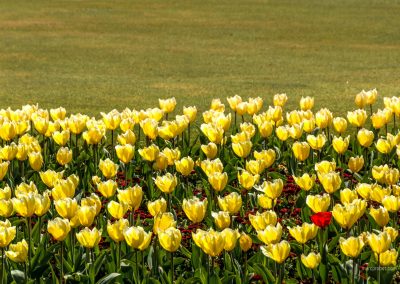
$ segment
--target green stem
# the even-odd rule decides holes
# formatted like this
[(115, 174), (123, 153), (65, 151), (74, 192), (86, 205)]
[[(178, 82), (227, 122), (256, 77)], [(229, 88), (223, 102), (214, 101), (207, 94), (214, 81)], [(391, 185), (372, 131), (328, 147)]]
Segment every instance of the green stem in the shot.
[(64, 248), (63, 241), (61, 241), (60, 246), (60, 283), (62, 284), (63, 282), (63, 277), (64, 279), (63, 274), (63, 252)]
[(28, 217), (27, 220), (28, 239), (28, 269), (29, 273), (31, 270), (31, 266), (30, 268), (31, 262), (31, 250), (32, 252), (31, 243), (31, 217)]
[(356, 283), (355, 282), (355, 264), (356, 258), (353, 258), (352, 269), (352, 284)]
[(2, 250), (1, 256), (2, 254), (2, 260), (1, 275), (1, 283), (3, 284), (4, 282), (4, 273), (5, 275), (4, 271), (5, 261), (4, 248), (2, 248), (1, 252)]
[(380, 262), (380, 252), (378, 255), (378, 283), (380, 284), (381, 282), (381, 277), (380, 276), (381, 272), (380, 269), (381, 271)]
[(174, 269), (173, 256), (173, 252), (170, 253), (171, 269), (171, 283), (174, 283)]

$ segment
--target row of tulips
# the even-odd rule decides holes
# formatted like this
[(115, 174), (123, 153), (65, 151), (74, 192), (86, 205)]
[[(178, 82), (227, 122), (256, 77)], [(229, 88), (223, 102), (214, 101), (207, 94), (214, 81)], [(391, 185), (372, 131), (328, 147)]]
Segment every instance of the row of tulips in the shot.
[(288, 98), (285, 94), (274, 95), (272, 104), (263, 112), (263, 98), (243, 99), (239, 96), (227, 98), (230, 111), (220, 99), (213, 99), (209, 110), (202, 113), (203, 122), (199, 124), (196, 107), (183, 107), (183, 114), (172, 116), (176, 107), (176, 98), (159, 100), (159, 107), (140, 111), (128, 109), (101, 114), (101, 120), (81, 114), (67, 114), (64, 108), (46, 110), (34, 105), (27, 105), (18, 110), (0, 109), (0, 213), (1, 283), (76, 283), (253, 283), (257, 282), (274, 283), (360, 283), (371, 282), (388, 283), (397, 278), (398, 238), (398, 214), (400, 207), (399, 167), (400, 141), (396, 120), (400, 115), (400, 101), (399, 97), (383, 98), (385, 108), (372, 111), (378, 96), (376, 89), (356, 94), (355, 102), (359, 109), (348, 112), (347, 117), (335, 117), (326, 107), (313, 113), (314, 99), (308, 96), (300, 100), (300, 109), (283, 112)]

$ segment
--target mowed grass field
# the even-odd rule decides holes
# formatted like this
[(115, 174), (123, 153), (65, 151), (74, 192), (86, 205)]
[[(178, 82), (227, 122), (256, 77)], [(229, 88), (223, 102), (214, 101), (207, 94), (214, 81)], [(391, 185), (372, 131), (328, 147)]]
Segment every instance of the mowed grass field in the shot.
[(295, 108), (300, 97), (308, 95), (316, 97), (316, 108), (326, 106), (339, 115), (354, 107), (354, 95), (363, 89), (377, 88), (381, 96), (400, 96), (400, 1), (345, 0), (301, 1), (269, 0), (170, 1), (166, 0), (136, 1), (41, 1), (2, 0), (0, 4), (0, 107), (16, 108), (28, 103), (37, 103), (46, 108), (64, 106), (71, 112), (83, 112), (93, 115), (116, 108), (120, 110), (126, 107), (140, 109), (158, 105), (158, 98), (177, 97), (179, 112), (183, 105), (197, 105), (202, 110), (207, 108), (212, 98), (217, 97), (224, 99), (235, 94), (245, 97), (261, 96), (270, 104), (275, 93), (287, 93), (289, 97), (288, 108)]

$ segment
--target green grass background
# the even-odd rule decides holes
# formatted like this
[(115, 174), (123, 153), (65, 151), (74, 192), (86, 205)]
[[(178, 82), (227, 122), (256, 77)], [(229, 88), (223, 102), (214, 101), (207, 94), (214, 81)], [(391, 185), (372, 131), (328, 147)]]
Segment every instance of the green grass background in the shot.
[(316, 108), (326, 106), (339, 115), (354, 107), (354, 95), (363, 89), (377, 88), (381, 97), (400, 95), (400, 1), (351, 0), (269, 1), (256, 0), (180, 1), (157, 0), (147, 1), (42, 1), (3, 0), (0, 4), (0, 107), (19, 107), (24, 104), (37, 102), (43, 107), (65, 106), (71, 112), (85, 112), (92, 115), (115, 108), (121, 110), (125, 107), (140, 109), (158, 105), (158, 98), (176, 96), (179, 109), (184, 105), (197, 105), (203, 111), (214, 97), (224, 98), (237, 94), (247, 97), (261, 96), (270, 104), (274, 93), (288, 93), (290, 109), (296, 107), (300, 96), (310, 95), (316, 97)]

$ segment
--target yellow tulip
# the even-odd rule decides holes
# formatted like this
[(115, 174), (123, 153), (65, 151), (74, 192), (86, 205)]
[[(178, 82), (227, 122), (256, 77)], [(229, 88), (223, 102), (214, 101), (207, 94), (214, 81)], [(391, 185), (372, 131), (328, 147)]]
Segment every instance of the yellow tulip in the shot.
[(363, 168), (364, 164), (364, 160), (363, 156), (355, 156), (357, 157), (352, 157), (349, 159), (348, 166), (350, 170), (354, 173), (356, 173), (360, 171)]
[(293, 152), (296, 159), (300, 161), (304, 161), (308, 158), (310, 151), (310, 146), (305, 142), (295, 142), (292, 147)]
[(306, 191), (308, 191), (314, 187), (316, 177), (315, 175), (311, 175), (311, 177), (307, 172), (300, 177), (293, 176), (295, 183), (302, 189)]
[(18, 150), (17, 146), (13, 141), (12, 143), (3, 147), (0, 147), (0, 159), (7, 160), (5, 161), (10, 161), (14, 159), (16, 157)]
[(32, 152), (28, 154), (29, 162), (29, 163), (31, 167), (34, 171), (38, 171), (42, 168), (43, 162), (43, 157), (41, 153), (39, 152)]
[(70, 149), (66, 147), (62, 147), (57, 151), (56, 158), (58, 163), (63, 166), (69, 163), (72, 159), (72, 150), (68, 150)]
[(232, 143), (237, 143), (249, 141), (250, 139), (251, 138), (247, 132), (241, 131), (243, 132), (238, 132), (237, 134), (233, 135), (231, 135), (231, 139)]
[(15, 237), (16, 233), (16, 228), (15, 226), (11, 226), (10, 222), (7, 220), (6, 224), (3, 225), (5, 226), (0, 226), (0, 248), (4, 248), (8, 246)]
[(364, 213), (365, 211), (366, 206), (366, 202), (364, 201), (359, 201), (359, 203), (354, 203), (358, 200), (354, 200), (352, 203), (344, 205), (336, 204), (332, 210), (332, 214), (334, 218), (339, 224), (342, 228), (346, 229), (350, 229), (358, 220)]
[(372, 185), (370, 195), (370, 200), (380, 203), (382, 203), (383, 198), (388, 195), (390, 195), (391, 190), (388, 186), (388, 188), (384, 188), (381, 186), (377, 184), (373, 184), (375, 185)]
[(216, 172), (221, 173), (222, 173), (224, 167), (222, 163), (218, 157), (217, 159), (211, 160), (207, 160), (201, 161), (200, 167), (201, 167), (204, 173), (208, 176)]
[(96, 213), (97, 216), (100, 212), (102, 208), (102, 204), (100, 199), (98, 195), (94, 193), (93, 193), (89, 196), (81, 199), (81, 206), (91, 206), (95, 207)]
[(128, 130), (123, 133), (117, 136), (117, 141), (122, 145), (124, 145), (129, 144), (134, 145), (136, 141), (136, 137), (133, 131), (132, 130)]
[(173, 98), (161, 99), (159, 99), (159, 106), (162, 111), (166, 113), (170, 113), (174, 111), (176, 105), (176, 101), (175, 97), (171, 97)]
[(301, 260), (304, 266), (310, 269), (314, 269), (318, 266), (321, 261), (321, 257), (319, 253), (317, 254), (316, 254), (313, 252), (312, 252), (307, 255), (307, 256), (303, 254), (301, 256)]
[(102, 119), (107, 129), (112, 130), (113, 130), (117, 129), (121, 121), (121, 117), (119, 112), (115, 110), (112, 110), (112, 111), (106, 114), (103, 112), (99, 113), (102, 115)]
[(325, 194), (321, 195), (308, 195), (306, 199), (306, 203), (314, 213), (325, 212), (327, 211), (330, 205), (330, 200), (331, 202), (330, 195), (328, 194)]
[(217, 232), (211, 229), (208, 231), (204, 231), (199, 229), (195, 232), (197, 233), (192, 233), (192, 237), (196, 245), (200, 247), (203, 251), (203, 252), (212, 257), (215, 257), (221, 254), (221, 253), (224, 248), (225, 244), (225, 240), (220, 232)]
[(325, 174), (330, 172), (335, 171), (336, 167), (336, 165), (335, 161), (330, 162), (328, 161), (322, 161), (320, 162), (315, 164), (315, 171), (319, 174)]
[(340, 173), (336, 172), (328, 172), (330, 173), (322, 174), (321, 174), (318, 176), (321, 183), (324, 189), (327, 193), (332, 194), (338, 190), (339, 189), (342, 182), (341, 178), (340, 177)]
[(382, 203), (386, 210), (390, 212), (395, 213), (400, 210), (400, 197), (392, 195), (388, 196), (383, 197), (382, 202)]
[(0, 180), (4, 180), (3, 179), (7, 173), (9, 165), (10, 162), (8, 161), (3, 161), (5, 162), (0, 162)]
[(268, 168), (269, 167), (274, 163), (276, 158), (276, 154), (274, 150), (273, 149), (269, 149), (267, 150), (263, 150), (259, 152), (255, 151), (254, 152), (254, 156), (256, 160), (260, 160), (263, 161), (264, 165), (264, 168)]
[(22, 263), (26, 261), (28, 254), (28, 243), (27, 243), (24, 238), (22, 241), (15, 243), (17, 244), (12, 244), (9, 246), (9, 250), (5, 252), (6, 256), (12, 261), (18, 263)]
[(366, 104), (367, 106), (366, 100), (367, 102), (366, 93), (363, 89), (362, 91), (355, 96), (355, 104), (360, 108), (364, 108)]
[(141, 129), (142, 127), (143, 132), (149, 139), (154, 140), (156, 139), (159, 133), (158, 132), (158, 121), (155, 120), (151, 118), (147, 118), (147, 119), (141, 121), (140, 124)]
[(253, 188), (258, 181), (260, 176), (257, 174), (258, 175), (253, 175), (247, 171), (246, 170), (242, 170), (242, 172), (238, 172), (238, 179), (239, 183), (244, 189), (249, 190)]
[(42, 194), (44, 195), (36, 194), (35, 197), (35, 214), (40, 217), (47, 213), (50, 207), (51, 202), (49, 197), (49, 193), (50, 192), (46, 191)]
[(351, 190), (348, 188), (346, 188), (340, 191), (340, 199), (341, 203), (345, 205), (345, 204), (349, 204), (353, 202), (354, 200), (358, 198), (358, 195), (356, 190)]
[(268, 197), (271, 199), (277, 199), (281, 194), (283, 190), (283, 183), (282, 179), (275, 179), (272, 181), (264, 181), (264, 183), (256, 189), (262, 192)]
[(337, 137), (335, 135), (332, 141), (332, 145), (335, 151), (339, 154), (343, 154), (346, 152), (349, 145), (350, 140), (350, 136), (344, 137), (346, 138), (341, 137)]
[(0, 137), (5, 141), (9, 141), (13, 139), (16, 135), (17, 134), (16, 123), (12, 121), (4, 121), (0, 126)]
[(376, 143), (376, 147), (379, 152), (383, 154), (387, 154), (391, 152), (392, 148), (391, 142), (385, 139), (378, 139), (378, 141)]
[(193, 123), (196, 119), (197, 112), (197, 108), (194, 106), (190, 106), (192, 107), (183, 107), (183, 113), (188, 119), (190, 123)]
[(11, 200), (7, 199), (0, 199), (0, 216), (6, 218), (10, 217), (12, 215), (13, 211), (13, 205)]
[(118, 186), (116, 182), (112, 180), (106, 180), (108, 181), (100, 182), (97, 186), (98, 190), (105, 198), (109, 198), (113, 196), (114, 195), (116, 191)]
[(347, 129), (347, 123), (346, 119), (345, 119), (341, 117), (337, 117), (333, 119), (333, 124), (335, 131), (339, 133), (340, 134), (344, 133)]
[(224, 129), (218, 126), (214, 126), (210, 124), (201, 124), (201, 126), (200, 128), (203, 134), (208, 138), (210, 142), (212, 142), (216, 144), (221, 144), (222, 141), (223, 143)]
[(31, 181), (29, 184), (27, 184), (23, 182), (16, 187), (15, 191), (15, 195), (18, 199), (19, 198), (26, 195), (30, 193), (37, 194), (38, 192), (36, 185)]
[(76, 237), (79, 243), (84, 247), (89, 249), (95, 247), (93, 246), (97, 246), (101, 238), (101, 230), (99, 230), (95, 227), (91, 230), (86, 227), (83, 229), (78, 233), (76, 233)]
[(374, 134), (373, 132), (368, 130), (364, 128), (360, 130), (359, 130), (357, 134), (357, 139), (361, 146), (365, 147), (369, 147), (372, 143), (374, 138)]
[(240, 238), (240, 232), (239, 234), (238, 230), (234, 230), (229, 228), (225, 228), (221, 233), (221, 234), (224, 239), (224, 250), (228, 251), (232, 251), (235, 247), (238, 239)]
[(314, 106), (314, 99), (313, 97), (305, 96), (307, 97), (302, 97), (300, 100), (300, 109), (304, 111), (309, 110), (311, 110)]
[(252, 246), (253, 242), (250, 236), (244, 233), (242, 233), (239, 239), (239, 241), (240, 247), (243, 252), (247, 252)]
[(11, 189), (7, 184), (4, 188), (0, 188), (0, 199), (7, 199), (7, 200), (11, 198)]
[(312, 133), (315, 129), (315, 119), (313, 118), (311, 119), (304, 119), (302, 122), (302, 126), (303, 130), (307, 133)]
[(385, 266), (383, 267), (392, 266), (396, 266), (397, 263), (398, 253), (396, 249), (389, 249), (386, 251), (381, 253), (379, 256), (379, 258), (377, 254), (375, 254), (376, 261), (377, 260), (379, 259), (379, 262), (380, 266)]
[(384, 176), (385, 184), (389, 185), (393, 185), (397, 183), (399, 179), (399, 170), (396, 168), (389, 168), (388, 171), (385, 172), (385, 178)]
[(261, 136), (261, 137), (266, 138), (268, 138), (272, 134), (274, 127), (274, 123), (270, 121), (263, 121), (259, 126), (258, 124), (258, 129)]
[(383, 207), (381, 206), (377, 209), (376, 209), (372, 207), (370, 209), (370, 214), (378, 225), (381, 227), (382, 227), (386, 226), (389, 221), (390, 217), (388, 211)]
[(258, 196), (257, 194), (257, 201), (261, 208), (266, 209), (272, 209), (273, 205), (273, 199), (269, 198), (267, 195), (263, 194), (259, 194)]
[(264, 230), (266, 227), (270, 225), (275, 226), (277, 223), (277, 215), (274, 211), (270, 210), (269, 210), (262, 213), (257, 212), (256, 215), (249, 214), (249, 220), (251, 224), (256, 231)]
[(88, 117), (79, 113), (80, 114), (75, 115), (71, 115), (67, 120), (68, 129), (74, 134), (80, 134), (84, 130), (86, 126), (86, 122), (88, 119)]
[(69, 140), (70, 138), (70, 131), (68, 130), (64, 130), (62, 131), (56, 131), (52, 133), (52, 137), (55, 143), (61, 146), (65, 146)]
[[(16, 158), (20, 161), (25, 161), (28, 157), (28, 155), (30, 148), (28, 145), (20, 143), (20, 144), (17, 145), (17, 151)], [(33, 143), (32, 145), (29, 146), (33, 146)]]
[(242, 158), (246, 158), (250, 153), (252, 146), (252, 142), (248, 140), (249, 141), (245, 141), (237, 143), (232, 143), (232, 148), (234, 152), (238, 157)]
[(135, 124), (135, 122), (132, 118), (128, 117), (129, 118), (125, 118), (121, 119), (120, 125), (119, 126), (122, 132), (126, 133), (129, 129), (131, 132)]
[(359, 237), (350, 237), (346, 239), (342, 238), (342, 236), (339, 240), (340, 246), (341, 251), (347, 256), (354, 259), (358, 257), (362, 250), (364, 246), (364, 242), (361, 236)]
[(162, 213), (166, 212), (167, 207), (167, 203), (165, 199), (163, 198), (161, 198), (152, 202), (150, 200), (147, 205), (148, 210), (150, 214), (154, 217), (160, 213)]
[(99, 168), (104, 176), (108, 179), (112, 178), (112, 177), (116, 176), (118, 168), (118, 165), (114, 163), (114, 162), (107, 158), (106, 160), (100, 160), (99, 167)]
[(152, 232), (147, 232), (149, 233), (144, 232), (143, 242), (139, 245), (138, 249), (142, 251), (146, 250), (149, 246), (152, 239)]
[(194, 223), (199, 223), (204, 219), (207, 208), (207, 198), (202, 201), (200, 201), (197, 197), (193, 197), (193, 198), (186, 200), (188, 199), (183, 199), (182, 208), (189, 220), (190, 220)]
[(211, 142), (206, 145), (201, 145), (201, 149), (204, 154), (205, 154), (208, 159), (214, 159), (216, 157), (218, 150), (217, 145), (215, 143)]
[(269, 258), (270, 258), (279, 264), (283, 263), (289, 255), (290, 251), (290, 244), (286, 241), (284, 240), (279, 243), (266, 246), (261, 246), (261, 250), (263, 254)]
[(118, 219), (122, 219), (128, 210), (129, 209), (129, 205), (128, 204), (124, 202), (120, 202), (120, 203), (114, 201), (110, 201), (107, 205), (107, 209), (109, 213), (113, 218)]
[(137, 227), (134, 226), (130, 227), (126, 227), (123, 231), (123, 235), (128, 245), (133, 248), (138, 249), (141, 244), (143, 243), (145, 235), (145, 232), (143, 228), (139, 226)]
[(304, 223), (300, 226), (292, 227), (288, 227), (290, 235), (294, 238), (301, 244), (304, 244), (310, 240), (315, 238), (318, 232), (318, 228), (315, 224)]
[(70, 222), (66, 219), (64, 219), (57, 217), (53, 220), (49, 220), (47, 228), (48, 232), (52, 235), (55, 240), (60, 241), (64, 241), (71, 229), (70, 224)]
[(227, 100), (229, 105), (232, 110), (232, 111), (236, 112), (237, 105), (242, 102), (242, 98), (238, 95), (236, 95), (232, 97), (228, 97)]
[(383, 231), (385, 232), (380, 232), (379, 234), (371, 233), (367, 236), (368, 243), (374, 253), (380, 254), (386, 251), (390, 248), (391, 242), (392, 242), (390, 236), (387, 232)]
[(279, 242), (280, 242), (282, 234), (282, 227), (280, 223), (275, 224), (277, 225), (269, 225), (264, 228), (266, 229), (261, 230), (257, 230), (257, 235), (258, 239), (262, 241), (265, 245), (275, 244)]
[(279, 140), (284, 141), (286, 141), (288, 139), (289, 135), (289, 131), (287, 126), (280, 126), (275, 129), (276, 136), (277, 136)]
[(56, 182), (56, 181), (60, 180), (63, 176), (63, 171), (61, 172), (57, 172), (52, 170), (48, 170), (44, 172), (39, 172), (40, 177), (43, 182), (50, 188), (53, 188)]
[(324, 129), (328, 127), (332, 122), (333, 116), (331, 112), (328, 109), (324, 108), (322, 109), (321, 109), (315, 114), (316, 124), (320, 129)]
[(97, 127), (92, 127), (87, 130), (88, 131), (83, 132), (82, 137), (88, 145), (95, 145), (99, 144), (104, 137), (105, 135), (105, 129), (101, 129)]
[(264, 161), (260, 160), (247, 160), (246, 163), (246, 170), (252, 174), (253, 175), (258, 175), (262, 173), (264, 171), (265, 167)]
[(321, 150), (324, 145), (325, 145), (326, 141), (327, 140), (325, 135), (324, 134), (320, 134), (316, 136), (312, 135), (307, 135), (307, 141), (310, 146), (313, 150)]
[(171, 227), (166, 230), (162, 232), (159, 233), (159, 242), (164, 249), (169, 252), (173, 252), (177, 251), (180, 245), (182, 237), (180, 230), (179, 230), (175, 228)]
[(69, 198), (65, 198), (63, 199), (55, 200), (54, 202), (55, 208), (58, 214), (62, 217), (67, 219), (71, 219), (76, 215), (78, 208), (77, 200)]
[(231, 221), (230, 217), (229, 212), (221, 211), (217, 212), (212, 212), (211, 215), (214, 219), (214, 222), (218, 229), (222, 230), (230, 226)]
[(32, 193), (22, 195), (17, 198), (12, 198), (13, 207), (16, 212), (23, 217), (31, 217), (35, 212), (36, 205), (35, 198), (36, 194)]
[(78, 210), (77, 209), (77, 214), (79, 221), (80, 224), (85, 227), (88, 227), (92, 225), (94, 221), (94, 219), (96, 215), (96, 209), (94, 206), (90, 206), (84, 205), (85, 206), (80, 206)]
[(72, 198), (75, 194), (76, 186), (72, 180), (68, 179), (60, 179), (55, 182), (54, 188), (52, 190), (52, 196), (54, 200), (57, 200), (69, 197), (70, 198)]
[(175, 188), (177, 185), (177, 178), (176, 176), (171, 174), (172, 173), (168, 173), (163, 176), (157, 176), (156, 180), (155, 178), (155, 183), (158, 188), (163, 192), (168, 194), (172, 193)]
[(163, 152), (159, 153), (155, 160), (153, 164), (153, 169), (156, 170), (161, 171), (165, 170), (168, 166), (168, 158)]
[(394, 242), (398, 236), (399, 232), (398, 230), (392, 227), (384, 227), (383, 230), (384, 231), (388, 233), (390, 237), (392, 242)]
[(224, 173), (215, 172), (208, 175), (208, 180), (213, 189), (217, 191), (220, 191), (224, 189), (228, 181), (228, 178), (227, 173), (224, 172)]
[(146, 161), (154, 161), (157, 157), (159, 154), (159, 147), (153, 144), (149, 146), (142, 149), (139, 149), (138, 151), (141, 157)]
[(282, 93), (283, 94), (278, 94), (274, 95), (273, 100), (273, 102), (274, 106), (278, 106), (283, 107), (286, 103), (288, 98), (286, 94)]
[(175, 161), (175, 164), (176, 170), (184, 176), (186, 176), (190, 175), (193, 170), (194, 166), (194, 163), (191, 157), (185, 157), (178, 161)]
[(115, 146), (115, 149), (118, 159), (124, 163), (124, 164), (128, 164), (133, 158), (134, 157), (135, 147), (129, 144), (125, 144), (127, 145), (119, 145)]
[(386, 118), (384, 114), (385, 113), (379, 112), (372, 114), (370, 117), (373, 128), (378, 129), (382, 128), (383, 127), (387, 124)]
[[(302, 125), (300, 124), (295, 124), (288, 128), (289, 136), (293, 139), (297, 140), (298, 139), (302, 136), (303, 132)], [(323, 138), (318, 142), (323, 142)]]
[(135, 187), (129, 187), (123, 190), (118, 190), (118, 192), (117, 197), (120, 202), (123, 202), (129, 205), (130, 209), (131, 210), (135, 211), (139, 208), (142, 201), (143, 196), (143, 192), (142, 188), (138, 185), (133, 186)]
[(59, 120), (64, 120), (66, 115), (66, 109), (64, 107), (60, 107), (55, 109), (50, 109), (50, 115), (51, 117), (54, 121)]
[(174, 217), (171, 212), (167, 212), (165, 213), (161, 213), (157, 214), (154, 218), (153, 231), (155, 234), (159, 234), (160, 232), (164, 231), (170, 227), (176, 227), (176, 220), (175, 222)]
[(348, 112), (347, 117), (349, 123), (357, 127), (363, 127), (365, 123), (368, 116), (365, 110), (361, 109), (356, 110), (351, 112)]
[(222, 198), (218, 196), (218, 204), (221, 210), (224, 211), (228, 212), (231, 214), (236, 214), (241, 209), (242, 203), (242, 199), (240, 195), (236, 192), (233, 192), (228, 195)]

